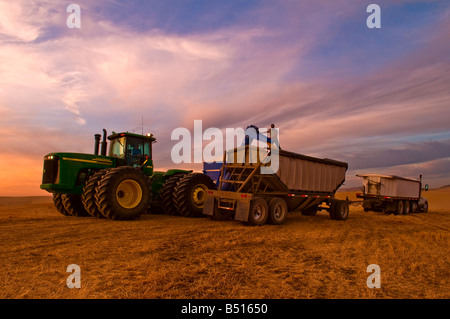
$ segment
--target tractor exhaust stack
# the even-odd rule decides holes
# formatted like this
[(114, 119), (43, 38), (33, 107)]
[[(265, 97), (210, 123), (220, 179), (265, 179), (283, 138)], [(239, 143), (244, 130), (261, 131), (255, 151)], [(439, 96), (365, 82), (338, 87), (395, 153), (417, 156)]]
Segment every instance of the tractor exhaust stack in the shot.
[(101, 143), (101, 155), (106, 156), (107, 143), (106, 138), (107, 132), (104, 128), (103, 131), (103, 139)]
[(101, 135), (99, 134), (95, 134), (94, 136), (95, 140), (94, 151), (94, 155), (99, 155), (99, 147)]

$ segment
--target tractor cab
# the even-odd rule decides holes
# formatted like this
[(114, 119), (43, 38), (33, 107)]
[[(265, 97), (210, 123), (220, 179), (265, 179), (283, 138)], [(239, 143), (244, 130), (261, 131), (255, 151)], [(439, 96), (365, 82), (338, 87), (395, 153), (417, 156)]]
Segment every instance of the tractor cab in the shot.
[(110, 141), (109, 152), (108, 156), (117, 158), (118, 166), (122, 166), (141, 167), (146, 175), (151, 175), (153, 170), (152, 155), (152, 148), (151, 144), (156, 141), (152, 134), (142, 135), (131, 133), (117, 133), (113, 132), (108, 138)]

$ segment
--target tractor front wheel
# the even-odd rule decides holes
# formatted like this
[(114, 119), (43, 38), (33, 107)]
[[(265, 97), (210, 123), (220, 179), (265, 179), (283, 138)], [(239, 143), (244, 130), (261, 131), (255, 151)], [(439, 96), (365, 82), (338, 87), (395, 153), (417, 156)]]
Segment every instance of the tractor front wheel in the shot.
[(106, 170), (100, 170), (92, 175), (88, 180), (83, 188), (83, 192), (81, 197), (83, 205), (85, 209), (91, 216), (99, 218), (105, 218), (100, 211), (97, 206), (95, 196), (96, 192), (96, 188), (104, 174), (108, 171)]
[(70, 216), (85, 217), (90, 216), (84, 207), (81, 198), (81, 196), (76, 194), (63, 194), (61, 197), (65, 209), (68, 213)]
[(65, 210), (64, 205), (62, 200), (62, 196), (63, 194), (54, 193), (53, 196), (53, 201), (57, 211), (63, 215), (67, 216), (71, 216), (71, 214)]

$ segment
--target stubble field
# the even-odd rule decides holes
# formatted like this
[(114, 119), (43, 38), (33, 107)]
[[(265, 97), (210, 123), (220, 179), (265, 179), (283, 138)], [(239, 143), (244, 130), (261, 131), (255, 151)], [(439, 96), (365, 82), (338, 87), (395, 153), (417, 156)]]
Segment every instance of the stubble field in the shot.
[[(249, 227), (235, 221), (214, 221), (207, 218), (189, 218), (160, 215), (144, 215), (137, 221), (116, 221), (96, 219), (89, 217), (68, 217), (58, 214), (49, 197), (0, 198), (0, 299), (27, 298), (63, 299), (70, 298), (162, 298), (231, 299), (252, 298), (277, 299), (328, 298), (450, 298), (449, 275), (450, 188), (426, 191), (430, 206), (430, 213), (397, 216), (374, 212), (364, 212), (360, 206), (352, 205), (348, 221), (331, 221), (327, 212), (321, 212), (316, 216), (303, 216), (298, 213), (291, 214), (286, 223), (280, 226)], [(81, 270), (81, 288), (69, 289), (66, 284), (68, 276), (67, 265), (78, 264)], [(366, 282), (370, 273), (365, 271), (370, 263), (379, 265), (381, 272), (381, 288), (368, 288)], [(338, 197), (354, 199), (354, 193), (338, 193)]]

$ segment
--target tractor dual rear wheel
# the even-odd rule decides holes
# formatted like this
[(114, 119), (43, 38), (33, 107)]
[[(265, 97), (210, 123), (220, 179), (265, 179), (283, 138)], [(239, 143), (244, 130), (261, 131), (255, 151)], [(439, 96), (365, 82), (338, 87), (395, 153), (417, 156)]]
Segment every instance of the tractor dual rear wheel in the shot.
[(149, 208), (151, 197), (151, 187), (149, 178), (138, 169), (130, 167), (119, 167), (110, 170), (104, 175), (97, 186), (95, 195), (97, 206), (104, 217), (115, 220), (129, 220), (136, 219)]
[(199, 217), (203, 216), (203, 209), (208, 189), (214, 190), (216, 188), (212, 179), (207, 175), (200, 173), (193, 173), (184, 176), (177, 184), (174, 190), (173, 198), (175, 207), (178, 213), (183, 216), (190, 217)]

